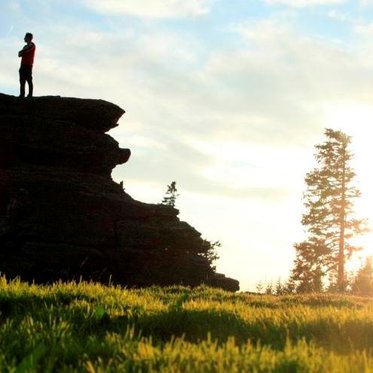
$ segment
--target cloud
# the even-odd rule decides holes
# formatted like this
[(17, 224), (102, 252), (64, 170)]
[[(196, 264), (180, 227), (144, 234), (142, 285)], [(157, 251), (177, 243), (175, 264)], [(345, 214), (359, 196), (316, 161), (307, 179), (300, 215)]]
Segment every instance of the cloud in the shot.
[(101, 13), (113, 15), (127, 15), (144, 18), (175, 18), (192, 17), (204, 15), (209, 12), (214, 0), (190, 0), (186, 1), (182, 0), (139, 0), (133, 1), (111, 0), (83, 0), (85, 5)]
[(373, 0), (360, 0), (359, 3), (364, 7), (372, 7), (373, 5)]
[(265, 0), (266, 3), (272, 5), (284, 5), (292, 7), (299, 8), (314, 6), (331, 5), (336, 5), (345, 3), (346, 0)]
[(361, 22), (357, 24), (356, 25), (354, 29), (354, 30), (356, 34), (357, 35), (362, 39), (371, 39), (373, 35), (373, 23), (363, 23)]
[[(369, 93), (369, 86), (372, 82), (372, 69), (368, 70), (362, 69), (364, 62), (359, 50), (352, 50), (345, 44), (339, 44), (326, 40), (300, 35), (296, 30), (272, 20), (266, 21), (249, 22), (238, 25), (235, 30), (247, 41), (245, 52), (232, 58), (231, 64), (226, 64), (229, 57), (222, 55), (214, 62), (214, 70), (233, 70), (230, 76), (236, 82), (235, 87), (239, 86), (238, 75), (243, 83), (256, 83), (259, 88), (256, 92), (260, 97), (262, 93), (267, 97), (269, 103), (282, 102), (288, 102), (288, 107), (294, 102), (292, 109), (300, 109), (305, 112), (313, 105), (321, 101), (336, 100), (347, 97), (352, 98), (357, 98)], [(369, 84), (364, 83), (368, 80)], [(228, 71), (224, 74), (228, 75)]]
[(332, 10), (330, 10), (327, 14), (328, 17), (334, 20), (341, 22), (345, 22), (350, 20), (348, 13), (341, 12), (334, 9)]

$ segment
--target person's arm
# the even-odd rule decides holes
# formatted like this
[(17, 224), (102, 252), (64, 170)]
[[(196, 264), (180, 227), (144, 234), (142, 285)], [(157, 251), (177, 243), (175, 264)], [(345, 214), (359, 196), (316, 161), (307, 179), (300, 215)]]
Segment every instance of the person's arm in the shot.
[(32, 42), (31, 44), (25, 45), (22, 50), (18, 52), (18, 57), (20, 57), (32, 51), (35, 47), (35, 46)]

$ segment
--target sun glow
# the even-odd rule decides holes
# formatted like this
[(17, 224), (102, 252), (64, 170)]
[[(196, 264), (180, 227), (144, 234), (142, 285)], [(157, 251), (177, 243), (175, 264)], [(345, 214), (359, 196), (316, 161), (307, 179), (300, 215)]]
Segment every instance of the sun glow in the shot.
[(325, 120), (325, 127), (343, 131), (352, 138), (351, 148), (354, 158), (351, 164), (356, 173), (355, 179), (357, 186), (361, 192), (361, 196), (355, 204), (357, 216), (359, 218), (367, 218), (370, 232), (354, 239), (353, 244), (363, 247), (363, 251), (357, 252), (348, 267), (353, 270), (360, 266), (366, 256), (373, 256), (373, 168), (371, 163), (373, 158), (373, 105), (367, 105), (356, 103), (338, 103), (327, 109)]

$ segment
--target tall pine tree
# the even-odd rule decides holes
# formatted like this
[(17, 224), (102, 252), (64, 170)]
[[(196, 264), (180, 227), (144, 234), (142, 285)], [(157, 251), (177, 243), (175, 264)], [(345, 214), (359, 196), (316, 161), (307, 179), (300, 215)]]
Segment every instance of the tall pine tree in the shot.
[(308, 234), (306, 241), (295, 244), (296, 256), (291, 278), (296, 284), (298, 291), (320, 291), (322, 287), (322, 279), (324, 275), (328, 274), (340, 292), (345, 290), (345, 263), (358, 248), (349, 244), (351, 238), (365, 230), (365, 220), (354, 219), (354, 201), (360, 196), (360, 192), (353, 184), (355, 173), (349, 163), (353, 157), (349, 148), (352, 139), (343, 132), (325, 129), (326, 142), (316, 146), (315, 158), (318, 166), (306, 175), (305, 181), (307, 186), (304, 196), (304, 203), (306, 210), (301, 223), (307, 228)]

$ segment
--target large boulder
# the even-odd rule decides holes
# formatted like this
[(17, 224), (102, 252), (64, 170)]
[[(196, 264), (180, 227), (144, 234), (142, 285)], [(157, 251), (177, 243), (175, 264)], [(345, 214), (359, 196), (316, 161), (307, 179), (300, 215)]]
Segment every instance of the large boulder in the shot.
[(105, 132), (117, 125), (117, 121), (124, 112), (121, 108), (106, 101), (56, 97), (43, 97), (22, 99), (0, 94), (0, 272), (10, 277), (19, 276), (26, 280), (41, 282), (84, 278), (104, 282), (110, 281), (128, 286), (137, 286), (181, 284), (194, 286), (204, 283), (230, 290), (238, 290), (238, 281), (216, 274), (204, 254), (206, 245), (199, 232), (188, 224), (179, 220), (177, 210), (168, 206), (142, 203), (133, 199), (111, 177), (112, 170), (116, 165), (126, 163), (130, 156), (130, 149), (121, 149), (116, 141)]

